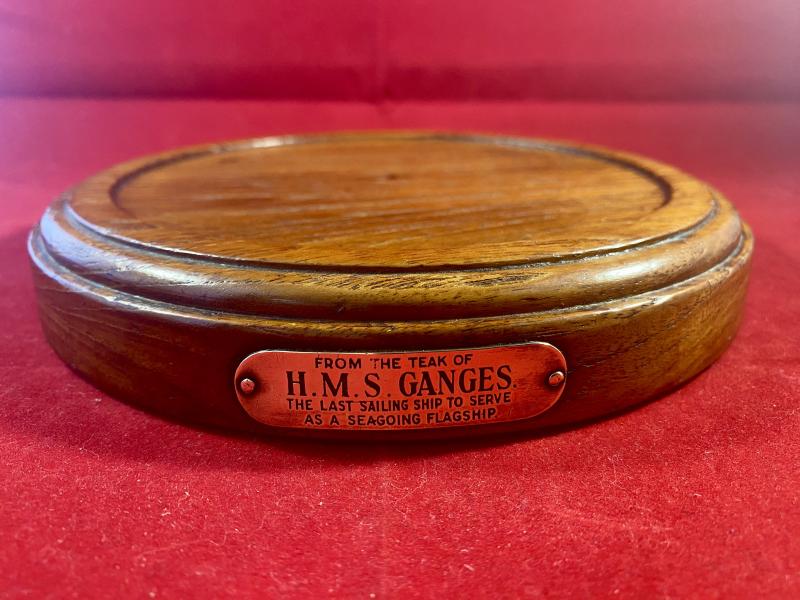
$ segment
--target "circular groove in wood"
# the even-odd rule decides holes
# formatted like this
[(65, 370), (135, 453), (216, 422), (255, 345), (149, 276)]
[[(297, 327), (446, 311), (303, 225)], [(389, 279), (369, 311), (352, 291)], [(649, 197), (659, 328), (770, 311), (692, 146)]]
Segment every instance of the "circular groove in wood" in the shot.
[(708, 212), (701, 220), (682, 229), (670, 233), (626, 246), (580, 253), (573, 253), (567, 256), (556, 256), (544, 257), (536, 261), (528, 261), (517, 263), (452, 265), (446, 264), (429, 267), (398, 267), (322, 266), (310, 264), (290, 264), (238, 259), (199, 253), (195, 253), (151, 245), (103, 231), (85, 220), (70, 206), (68, 199), (62, 204), (67, 223), (102, 242), (122, 248), (128, 247), (144, 254), (151, 254), (155, 257), (168, 256), (191, 262), (204, 263), (221, 267), (260, 269), (274, 271), (299, 272), (313, 272), (323, 274), (340, 274), (349, 273), (372, 274), (419, 274), (443, 272), (482, 272), (531, 267), (539, 267), (557, 263), (568, 264), (604, 256), (620, 255), (634, 250), (679, 240), (698, 232), (714, 218), (718, 211), (718, 202), (712, 195), (710, 208)]
[[(652, 166), (619, 154), (603, 154), (593, 149), (505, 138), (386, 134), (375, 136), (330, 136), (251, 141), (180, 153), (113, 169), (79, 186), (72, 204), (77, 217), (84, 226), (117, 241), (182, 256), (276, 268), (347, 272), (391, 272), (489, 268), (577, 259), (651, 244), (697, 226), (713, 210), (710, 194), (706, 200), (693, 196), (689, 203), (683, 190), (694, 192), (694, 180), (666, 167), (669, 181)], [(430, 167), (414, 162), (404, 180), (422, 172), (426, 177), (403, 185), (405, 196), (376, 196), (375, 189), (387, 187), (386, 179), (415, 153), (430, 158), (432, 145), (458, 165), (473, 159), (476, 168), (456, 170), (450, 182), (434, 174), (445, 170), (446, 158)], [(341, 153), (339, 147), (356, 146), (361, 159), (374, 154), (375, 139), (387, 146), (376, 165), (355, 168), (349, 176), (338, 161), (324, 169), (314, 165)], [(271, 208), (265, 208), (264, 192), (240, 189), (249, 186), (273, 186), (282, 176), (291, 191), (272, 199)], [(150, 172), (169, 179), (136, 189), (134, 183)], [(293, 189), (307, 179), (309, 188), (328, 186), (315, 195)], [(683, 219), (677, 229), (671, 215), (652, 217), (666, 207)], [(258, 173), (276, 162), (281, 157), (283, 172)], [(221, 162), (234, 156), (252, 162), (225, 167)], [(671, 210), (677, 186), (682, 207)], [(317, 152), (311, 157), (293, 155), (299, 149)], [(419, 202), (409, 209), (396, 207), (416, 198)], [(588, 178), (588, 185), (574, 190), (580, 177)], [(324, 201), (338, 194), (346, 196), (333, 203)], [(556, 182), (551, 189), (543, 185), (543, 178)], [(479, 174), (494, 169), (495, 179)], [(540, 169), (523, 169), (530, 160)], [(213, 160), (205, 169), (197, 160)], [(119, 200), (124, 191), (131, 197), (123, 203)], [(216, 223), (204, 217), (205, 213), (215, 215)], [(264, 211), (272, 222), (265, 226)]]

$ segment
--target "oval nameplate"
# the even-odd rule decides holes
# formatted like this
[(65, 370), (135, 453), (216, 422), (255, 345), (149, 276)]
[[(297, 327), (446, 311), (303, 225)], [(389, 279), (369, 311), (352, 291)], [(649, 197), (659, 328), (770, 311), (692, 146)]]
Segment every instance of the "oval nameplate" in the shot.
[(409, 352), (344, 352), (260, 351), (245, 358), (236, 371), (234, 384), (239, 401), (251, 417), (270, 426), (294, 428), (355, 430), (401, 430), (464, 426), (514, 421), (531, 418), (550, 408), (560, 397), (565, 384), (566, 362), (561, 352), (549, 343), (533, 342), (522, 344), (468, 349)]

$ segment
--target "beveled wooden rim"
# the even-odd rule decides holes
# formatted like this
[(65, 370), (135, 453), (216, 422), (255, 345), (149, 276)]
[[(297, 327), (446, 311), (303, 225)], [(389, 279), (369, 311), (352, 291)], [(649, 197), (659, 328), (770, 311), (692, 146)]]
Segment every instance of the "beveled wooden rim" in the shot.
[[(485, 315), (473, 317), (406, 319), (375, 321), (344, 321), (340, 319), (296, 318), (269, 317), (237, 312), (221, 312), (200, 306), (182, 305), (125, 293), (78, 274), (56, 261), (38, 231), (34, 229), (29, 238), (29, 253), (40, 270), (66, 287), (80, 294), (90, 296), (103, 303), (153, 311), (171, 318), (213, 324), (225, 323), (230, 325), (280, 330), (290, 339), (296, 334), (298, 338), (319, 337), (323, 348), (339, 348), (331, 332), (345, 327), (353, 336), (381, 337), (385, 340), (363, 349), (403, 350), (406, 346), (388, 340), (401, 338), (405, 333), (416, 339), (421, 335), (436, 337), (447, 336), (463, 340), (465, 334), (476, 335), (494, 333), (499, 324), (507, 323), (509, 315)], [(515, 325), (508, 338), (519, 344), (520, 332), (529, 327), (563, 329), (568, 320), (586, 317), (595, 318), (598, 308), (607, 314), (643, 309), (662, 298), (697, 292), (701, 288), (725, 279), (729, 272), (739, 269), (751, 258), (753, 240), (749, 227), (744, 226), (740, 240), (732, 253), (721, 262), (701, 273), (666, 287), (635, 295), (572, 306), (512, 314)], [(287, 349), (296, 347), (289, 342)]]

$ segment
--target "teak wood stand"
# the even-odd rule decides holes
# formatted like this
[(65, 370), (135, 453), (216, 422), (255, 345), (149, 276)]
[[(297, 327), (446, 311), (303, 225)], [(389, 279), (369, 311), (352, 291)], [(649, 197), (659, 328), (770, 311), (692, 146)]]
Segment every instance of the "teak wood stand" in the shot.
[(54, 202), (31, 234), (29, 245), (44, 330), (51, 345), (68, 364), (110, 394), (147, 409), (181, 419), (258, 432), (343, 437), (426, 437), (546, 428), (598, 417), (663, 394), (709, 366), (731, 342), (740, 321), (753, 237), (730, 204), (713, 188), (673, 168), (635, 156), (601, 149), (517, 138), (416, 132), (377, 132), (259, 139), (184, 149), (119, 165), (86, 180)]

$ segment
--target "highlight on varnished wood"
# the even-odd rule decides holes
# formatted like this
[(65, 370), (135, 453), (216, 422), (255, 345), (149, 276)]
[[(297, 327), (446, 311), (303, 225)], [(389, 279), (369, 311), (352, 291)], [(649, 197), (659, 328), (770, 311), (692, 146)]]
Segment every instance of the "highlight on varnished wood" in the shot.
[[(709, 365), (730, 344), (741, 314), (753, 238), (732, 207), (716, 190), (674, 168), (636, 156), (589, 147), (517, 138), (421, 132), (376, 132), (258, 139), (184, 149), (119, 165), (86, 180), (52, 204), (29, 240), (43, 324), (50, 343), (69, 364), (114, 395), (152, 410), (190, 420), (273, 433), (242, 410), (231, 381), (238, 364), (251, 353), (274, 349), (341, 352), (435, 350), (547, 341), (564, 353), (569, 371), (562, 398), (548, 411), (524, 421), (421, 431), (354, 432), (361, 436), (432, 436), (554, 426), (603, 415), (669, 391)], [(322, 435), (355, 435), (351, 432), (322, 431)]]

